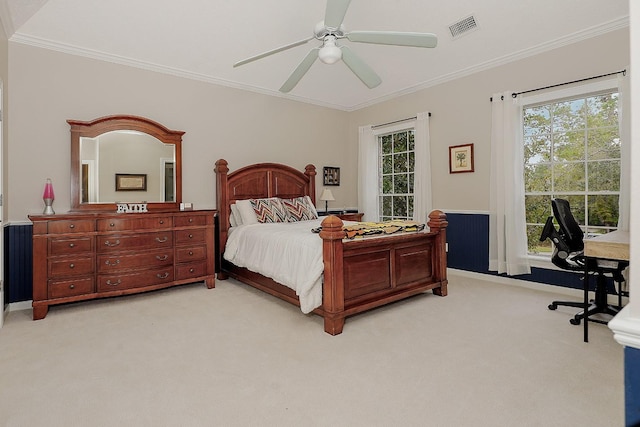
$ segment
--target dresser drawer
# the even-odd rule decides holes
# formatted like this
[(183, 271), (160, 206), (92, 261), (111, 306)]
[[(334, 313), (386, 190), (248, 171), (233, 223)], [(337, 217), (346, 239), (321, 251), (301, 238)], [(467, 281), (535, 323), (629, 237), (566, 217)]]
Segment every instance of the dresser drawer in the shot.
[(137, 250), (163, 248), (171, 248), (173, 245), (172, 231), (165, 232), (145, 233), (141, 234), (121, 235), (105, 235), (97, 237), (97, 251), (100, 253), (128, 250)]
[(176, 262), (187, 262), (192, 261), (201, 260), (206, 258), (206, 246), (197, 246), (193, 247), (183, 247), (176, 248)]
[(49, 277), (64, 277), (84, 275), (90, 274), (94, 272), (94, 257), (74, 257), (72, 258), (50, 259), (48, 262), (48, 271)]
[(69, 255), (87, 253), (91, 253), (94, 248), (94, 238), (91, 236), (87, 237), (81, 237), (63, 238), (57, 237), (48, 239), (49, 249), (49, 255), (53, 256), (64, 255)]
[(172, 220), (171, 216), (159, 216), (161, 217), (135, 218), (111, 218), (99, 219), (97, 222), (97, 230), (101, 232), (108, 231), (122, 231), (143, 230), (168, 228), (172, 228)]
[(169, 266), (162, 268), (139, 271), (135, 272), (116, 274), (110, 274), (98, 275), (98, 279), (97, 292), (106, 292), (155, 285), (174, 281), (173, 266)]
[(158, 267), (168, 265), (173, 265), (174, 256), (171, 248), (165, 249), (132, 253), (118, 254), (102, 255), (98, 256), (98, 273), (105, 273), (129, 269), (138, 269), (148, 267)]
[(208, 230), (214, 232), (210, 229), (201, 228), (199, 229), (191, 229), (181, 230), (175, 231), (175, 237), (176, 245), (180, 244), (193, 243), (205, 243), (206, 233)]
[(176, 227), (197, 226), (203, 226), (207, 224), (207, 216), (203, 215), (182, 215), (174, 217), (174, 224)]
[(48, 298), (61, 298), (79, 295), (89, 294), (94, 292), (94, 281), (93, 277), (88, 277), (84, 278), (78, 278), (71, 280), (50, 280), (48, 287)]
[(181, 264), (176, 267), (176, 280), (189, 279), (189, 278), (200, 277), (207, 275), (207, 266), (206, 262), (194, 262), (196, 263)]
[(94, 231), (94, 227), (95, 225), (93, 220), (62, 220), (58, 221), (48, 221), (48, 233), (53, 234), (76, 233), (83, 233), (90, 232)]

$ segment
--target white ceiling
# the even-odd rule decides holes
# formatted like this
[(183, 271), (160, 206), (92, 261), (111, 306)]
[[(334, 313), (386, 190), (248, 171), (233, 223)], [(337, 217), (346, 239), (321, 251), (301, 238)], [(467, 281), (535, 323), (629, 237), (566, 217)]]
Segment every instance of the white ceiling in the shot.
[[(376, 45), (342, 41), (381, 76), (383, 84), (370, 90), (341, 62), (330, 66), (318, 61), (289, 94), (281, 94), (278, 89), (311, 48), (322, 44), (316, 40), (237, 68), (231, 66), (239, 60), (312, 36), (315, 24), (324, 18), (326, 0), (0, 0), (0, 17), (11, 41), (28, 44), (178, 75), (186, 77), (303, 101), (349, 111), (507, 62), (628, 26), (628, 0), (459, 0), (451, 1), (415, 0), (353, 0), (345, 17), (346, 30), (372, 30), (430, 32), (438, 35), (438, 46), (433, 49)], [(448, 26), (472, 14), (479, 28), (453, 41)]]

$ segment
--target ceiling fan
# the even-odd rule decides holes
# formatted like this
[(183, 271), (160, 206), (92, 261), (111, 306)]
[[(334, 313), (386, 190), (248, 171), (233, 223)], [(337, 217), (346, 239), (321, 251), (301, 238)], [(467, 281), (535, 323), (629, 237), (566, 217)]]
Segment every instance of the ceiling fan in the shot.
[(345, 32), (343, 21), (351, 0), (327, 0), (325, 15), (324, 21), (319, 22), (315, 27), (313, 36), (245, 59), (234, 64), (234, 68), (254, 61), (304, 44), (313, 39), (322, 40), (322, 46), (313, 48), (296, 68), (279, 90), (285, 93), (290, 92), (298, 83), (311, 67), (318, 57), (324, 64), (332, 64), (342, 59), (355, 75), (369, 88), (376, 88), (381, 82), (380, 77), (347, 46), (336, 44), (338, 40), (345, 38), (351, 42), (432, 48), (437, 46), (437, 38), (435, 34), (427, 33), (382, 31), (359, 31)]

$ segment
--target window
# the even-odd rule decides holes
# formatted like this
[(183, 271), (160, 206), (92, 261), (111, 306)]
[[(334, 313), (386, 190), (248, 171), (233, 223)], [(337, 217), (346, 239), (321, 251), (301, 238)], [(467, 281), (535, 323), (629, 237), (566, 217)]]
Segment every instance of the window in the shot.
[(553, 215), (551, 208), (551, 198), (568, 199), (573, 214), (586, 235), (608, 233), (616, 228), (619, 214), (621, 141), (619, 134), (617, 88), (523, 106), (524, 167), (525, 197), (528, 249), (530, 254), (548, 253), (552, 250), (550, 241), (539, 242), (539, 237), (547, 217)]
[(414, 185), (415, 153), (414, 130), (410, 129), (378, 135), (379, 156), (379, 202), (380, 213), (379, 217), (381, 221), (395, 219), (412, 219), (414, 208)]

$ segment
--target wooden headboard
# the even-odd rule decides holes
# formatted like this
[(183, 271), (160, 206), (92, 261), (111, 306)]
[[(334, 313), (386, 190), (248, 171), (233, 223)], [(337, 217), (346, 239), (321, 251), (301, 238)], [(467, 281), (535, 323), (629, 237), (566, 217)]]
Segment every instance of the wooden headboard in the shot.
[(230, 206), (238, 200), (273, 197), (286, 198), (292, 198), (309, 195), (315, 206), (315, 182), (316, 170), (315, 166), (310, 164), (301, 172), (289, 166), (275, 163), (261, 163), (250, 165), (229, 173), (228, 162), (222, 158), (215, 162), (217, 206), (219, 220), (218, 225), (219, 238), (218, 251), (223, 254), (228, 234), (229, 224)]

